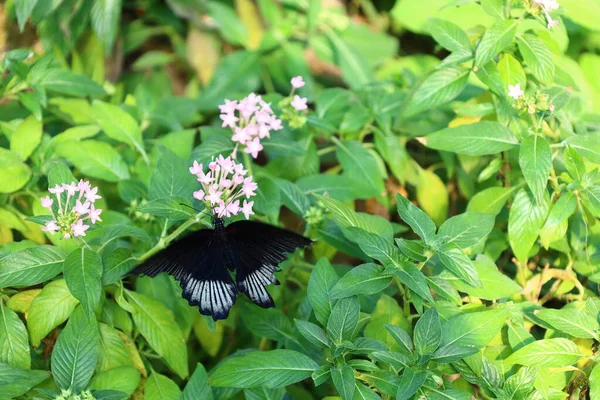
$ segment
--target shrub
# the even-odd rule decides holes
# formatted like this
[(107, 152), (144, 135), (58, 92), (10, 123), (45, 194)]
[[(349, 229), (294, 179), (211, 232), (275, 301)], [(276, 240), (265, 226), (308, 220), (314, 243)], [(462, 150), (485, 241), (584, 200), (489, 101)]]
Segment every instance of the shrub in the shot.
[[(0, 62), (0, 365), (0, 398), (111, 399), (320, 399), (331, 395), (343, 399), (529, 399), (600, 398), (600, 370), (596, 358), (599, 335), (600, 229), (600, 116), (598, 40), (600, 5), (566, 0), (396, 1), (350, 2), (345, 6), (316, 1), (213, 1), (9, 0), (0, 7), (0, 46), (7, 48)], [(230, 220), (249, 218), (302, 233), (315, 242), (294, 252), (275, 275), (280, 284), (267, 286), (276, 307), (261, 309), (240, 293), (227, 318), (215, 321), (187, 303), (175, 278), (163, 273), (153, 277), (129, 274), (137, 266), (192, 231), (212, 226), (214, 214)], [(205, 252), (206, 241), (185, 248)]]

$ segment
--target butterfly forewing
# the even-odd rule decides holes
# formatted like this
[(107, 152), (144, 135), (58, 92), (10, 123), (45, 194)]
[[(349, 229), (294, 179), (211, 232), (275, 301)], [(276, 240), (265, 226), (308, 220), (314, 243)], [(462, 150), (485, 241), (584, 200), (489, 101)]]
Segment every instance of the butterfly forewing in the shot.
[[(312, 241), (293, 232), (258, 222), (246, 221), (235, 222), (224, 228), (220, 219), (215, 222), (216, 230), (202, 230), (189, 234), (147, 260), (132, 272), (153, 276), (165, 271), (178, 280), (183, 290), (182, 295), (190, 305), (199, 306), (201, 314), (210, 315), (215, 319), (226, 319), (236, 299), (238, 290), (246, 295), (255, 303), (264, 308), (273, 307), (274, 303), (266, 288), (269, 284), (279, 284), (274, 275), (280, 263), (287, 258), (287, 254), (298, 248), (307, 247)], [(228, 266), (235, 268), (236, 279), (235, 283), (227, 270)]]

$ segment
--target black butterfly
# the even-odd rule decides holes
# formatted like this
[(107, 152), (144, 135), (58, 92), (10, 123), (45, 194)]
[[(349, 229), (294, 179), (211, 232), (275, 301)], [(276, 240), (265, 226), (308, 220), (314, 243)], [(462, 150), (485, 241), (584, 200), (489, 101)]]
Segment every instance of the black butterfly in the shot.
[[(131, 272), (135, 274), (145, 274), (152, 277), (162, 272), (167, 272), (178, 280), (183, 290), (183, 296), (191, 306), (199, 306), (201, 314), (212, 316), (214, 320), (227, 318), (229, 311), (235, 302), (238, 291), (244, 293), (256, 304), (264, 308), (274, 307), (274, 302), (265, 287), (272, 283), (280, 284), (273, 274), (278, 270), (278, 264), (287, 258), (287, 253), (312, 244), (311, 240), (293, 232), (263, 223), (251, 221), (238, 221), (225, 226), (221, 218), (213, 218), (214, 230), (205, 229), (194, 232), (172, 244), (149, 259)], [(226, 268), (235, 271), (235, 283)]]

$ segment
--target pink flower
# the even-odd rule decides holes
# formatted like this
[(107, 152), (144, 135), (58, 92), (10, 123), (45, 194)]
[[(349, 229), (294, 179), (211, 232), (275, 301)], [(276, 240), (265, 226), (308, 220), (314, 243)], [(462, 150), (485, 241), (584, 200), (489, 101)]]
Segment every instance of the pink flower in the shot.
[(307, 109), (307, 98), (301, 98), (300, 96), (296, 95), (295, 95), (291, 103), (291, 106), (298, 111), (302, 111)]
[(254, 139), (246, 144), (246, 148), (244, 150), (245, 153), (251, 154), (253, 158), (257, 158), (258, 154), (263, 148), (263, 147), (260, 143), (260, 139), (256, 136)]
[(79, 215), (83, 215), (87, 213), (88, 213), (90, 206), (90, 202), (86, 201), (83, 205), (80, 200), (77, 200), (76, 203), (75, 207), (73, 207), (73, 210)]
[(81, 179), (78, 184), (79, 190), (83, 192), (86, 192), (90, 190), (90, 182), (88, 181), (83, 181), (83, 179)]
[(95, 225), (96, 221), (102, 221), (101, 217), (100, 219), (100, 214), (102, 213), (102, 209), (96, 209), (92, 203), (89, 213), (89, 217), (93, 225), (94, 223)]
[(49, 209), (51, 212), (52, 208), (52, 205), (54, 200), (48, 196), (45, 197), (41, 199), (41, 203), (43, 207)]
[(70, 183), (72, 184), (63, 184), (62, 186), (65, 191), (67, 191), (68, 196), (73, 196), (75, 193), (76, 192), (80, 190), (78, 186), (75, 182)]
[(218, 205), (213, 208), (214, 213), (219, 217), (221, 217), (224, 215), (226, 208), (225, 204), (223, 200), (220, 200), (218, 204)]
[(519, 83), (515, 84), (517, 85), (509, 85), (509, 87), (508, 96), (511, 97), (516, 100), (521, 96), (525, 93), (524, 92), (521, 88)]
[(79, 219), (76, 224), (71, 224), (71, 228), (75, 237), (82, 236), (86, 236), (85, 231), (90, 228), (89, 227), (88, 225), (83, 225), (83, 220)]
[(270, 106), (270, 103), (267, 103), (261, 100), (260, 103), (260, 107), (261, 105), (262, 110), (269, 114), (273, 114), (273, 111)]
[(64, 233), (64, 238), (66, 239), (70, 239), (71, 237), (72, 236), (68, 233)]
[(244, 181), (244, 176), (242, 175), (235, 175), (233, 179), (234, 184), (237, 185), (242, 184)]
[(254, 215), (255, 214), (252, 209), (254, 202), (247, 202), (247, 200), (244, 200), (243, 203), (243, 207), (242, 205), (241, 210), (244, 215), (246, 219), (249, 219), (250, 215)]
[(226, 127), (228, 126), (232, 128), (236, 127), (236, 123), (239, 119), (232, 113), (230, 114), (221, 114), (220, 117), (223, 122), (221, 127)]
[(221, 195), (224, 193), (221, 191), (219, 191), (213, 187), (212, 186), (209, 190), (209, 195), (205, 196), (205, 200), (209, 201), (211, 204), (215, 204), (220, 202), (221, 200), (222, 202)]
[(241, 128), (237, 127), (236, 126), (234, 135), (232, 137), (232, 141), (237, 142), (243, 145), (245, 145), (247, 141), (248, 141), (252, 138), (251, 137), (248, 133), (248, 132), (247, 128)]
[(95, 187), (94, 188), (87, 191), (84, 196), (86, 197), (86, 199), (93, 203), (97, 200), (102, 198), (101, 196), (97, 195), (98, 189), (99, 188)]
[(227, 217), (230, 217), (231, 215), (235, 215), (239, 212), (240, 208), (239, 205), (240, 201), (238, 200), (233, 201), (235, 202), (231, 202), (226, 206), (225, 213)]
[(224, 105), (219, 105), (219, 108), (222, 114), (233, 114), (237, 108), (238, 102), (234, 100), (235, 101), (231, 101), (227, 99), (226, 99)]
[(53, 194), (60, 194), (65, 191), (64, 190), (63, 186), (58, 184), (53, 188), (49, 188), (48, 191)]
[(57, 224), (55, 220), (52, 220), (46, 223), (44, 228), (42, 228), (42, 231), (48, 232), (51, 234), (55, 234), (58, 230), (59, 232), (60, 228)]
[(291, 84), (294, 89), (297, 89), (302, 87), (306, 84), (305, 83), (303, 80), (302, 76), (297, 76), (291, 79)]
[(197, 175), (203, 172), (203, 166), (202, 164), (198, 164), (198, 162), (194, 160), (193, 165), (193, 166), (189, 168), (190, 173)]
[(198, 190), (198, 191), (193, 192), (193, 197), (201, 201), (204, 200), (205, 194), (206, 193), (202, 190)]
[(557, 20), (553, 20), (548, 13), (547, 17), (548, 21), (547, 28), (550, 29), (551, 29), (556, 26), (559, 25), (559, 21)]
[(279, 130), (283, 129), (282, 122), (281, 120), (274, 117), (273, 117), (270, 122), (270, 128), (273, 130)]
[(233, 173), (234, 169), (235, 163), (230, 157), (224, 158), (221, 154), (217, 159), (217, 163), (221, 166), (222, 170), (229, 174)]
[(255, 190), (259, 187), (256, 183), (252, 181), (252, 176), (245, 178), (244, 183), (242, 189), (241, 189), (244, 195), (248, 198), (255, 195)]

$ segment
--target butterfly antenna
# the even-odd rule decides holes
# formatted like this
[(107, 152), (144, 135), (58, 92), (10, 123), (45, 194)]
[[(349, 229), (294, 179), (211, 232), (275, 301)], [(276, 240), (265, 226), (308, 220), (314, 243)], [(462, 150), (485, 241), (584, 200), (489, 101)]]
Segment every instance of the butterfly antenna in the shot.
[(194, 207), (183, 203), (179, 203), (179, 205), (184, 206), (190, 208), (195, 211), (199, 213), (205, 214), (206, 215), (212, 218), (212, 215), (202, 210), (199, 210)]

